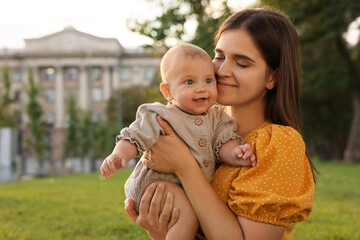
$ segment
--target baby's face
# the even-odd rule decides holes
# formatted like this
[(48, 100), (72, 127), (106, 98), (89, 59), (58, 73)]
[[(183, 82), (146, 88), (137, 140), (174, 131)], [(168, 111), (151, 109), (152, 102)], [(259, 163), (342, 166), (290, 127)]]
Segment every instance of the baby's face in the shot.
[(187, 113), (197, 115), (204, 113), (215, 103), (217, 96), (217, 90), (213, 64), (210, 58), (209, 59), (201, 57), (194, 57), (187, 56), (176, 60), (176, 65), (169, 71), (168, 84), (171, 95), (173, 99), (171, 102)]

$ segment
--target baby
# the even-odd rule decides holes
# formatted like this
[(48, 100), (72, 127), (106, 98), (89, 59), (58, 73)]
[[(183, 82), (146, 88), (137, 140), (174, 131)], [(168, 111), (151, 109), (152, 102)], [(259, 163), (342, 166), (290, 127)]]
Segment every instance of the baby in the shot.
[[(116, 145), (112, 153), (104, 161), (100, 169), (104, 178), (112, 176), (111, 171), (114, 175), (117, 169), (126, 167), (127, 162), (144, 151), (148, 151), (156, 142), (160, 134), (165, 134), (156, 119), (157, 115), (168, 121), (178, 135), (188, 146), (206, 178), (209, 182), (215, 170), (216, 163), (224, 162), (230, 165), (250, 167), (256, 165), (256, 160), (248, 144), (241, 145), (242, 139), (235, 133), (236, 123), (218, 106), (214, 104), (217, 97), (217, 90), (213, 64), (211, 58), (203, 49), (191, 44), (180, 44), (167, 51), (161, 62), (161, 72), (162, 82), (160, 86), (161, 92), (168, 101), (166, 106), (160, 103), (146, 104), (141, 105), (137, 112), (135, 121), (127, 128), (122, 129), (116, 140)], [(125, 184), (125, 193), (127, 197), (133, 199), (135, 203), (135, 208), (138, 212), (142, 195), (148, 186), (154, 181), (168, 181), (180, 185), (179, 179), (173, 174), (159, 173), (148, 168), (139, 161), (130, 177)], [(191, 221), (187, 221), (194, 212), (186, 209), (182, 206), (176, 206), (176, 200), (173, 206), (179, 209), (181, 213), (177, 222), (168, 232), (167, 239), (194, 239), (196, 232)]]

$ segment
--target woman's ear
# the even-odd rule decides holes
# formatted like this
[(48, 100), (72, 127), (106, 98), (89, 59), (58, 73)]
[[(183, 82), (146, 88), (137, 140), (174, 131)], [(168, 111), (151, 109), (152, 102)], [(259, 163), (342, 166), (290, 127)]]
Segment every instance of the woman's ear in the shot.
[(164, 83), (161, 83), (160, 86), (160, 90), (163, 95), (169, 102), (173, 100), (173, 97), (171, 96), (171, 92), (170, 92), (168, 84)]
[(266, 84), (266, 88), (267, 90), (271, 90), (275, 87), (277, 83), (278, 73), (278, 68), (274, 69), (276, 70), (271, 70), (269, 73), (268, 80)]

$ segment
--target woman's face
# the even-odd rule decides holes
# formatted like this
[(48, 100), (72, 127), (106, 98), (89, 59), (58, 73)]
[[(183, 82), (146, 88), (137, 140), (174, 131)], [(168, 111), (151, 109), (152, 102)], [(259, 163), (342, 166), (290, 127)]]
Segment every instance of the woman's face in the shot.
[(226, 106), (240, 106), (259, 107), (263, 108), (265, 105), (265, 101), (264, 101), (267, 89), (272, 89), (275, 83), (274, 79), (270, 73), (266, 63), (250, 35), (246, 31), (239, 29), (234, 30), (227, 30), (222, 33), (215, 48), (215, 56), (213, 62), (217, 76), (217, 85), (218, 95), (217, 102)]

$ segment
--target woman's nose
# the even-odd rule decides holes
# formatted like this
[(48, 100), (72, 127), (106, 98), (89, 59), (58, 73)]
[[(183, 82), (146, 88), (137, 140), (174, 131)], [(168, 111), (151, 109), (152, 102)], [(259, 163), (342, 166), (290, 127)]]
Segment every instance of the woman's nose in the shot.
[(220, 77), (229, 77), (231, 74), (230, 65), (228, 61), (226, 60), (220, 63), (215, 65), (215, 70), (216, 74)]

